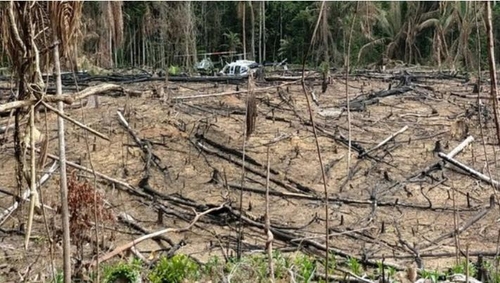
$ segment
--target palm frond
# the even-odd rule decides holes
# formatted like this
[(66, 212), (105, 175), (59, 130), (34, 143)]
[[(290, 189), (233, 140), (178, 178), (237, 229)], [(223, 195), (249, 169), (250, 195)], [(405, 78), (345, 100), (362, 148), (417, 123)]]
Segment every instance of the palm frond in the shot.
[(82, 1), (53, 1), (48, 3), (48, 13), (52, 31), (60, 41), (60, 49), (63, 56), (69, 58), (76, 55), (75, 45), (74, 45), (80, 24), (80, 20), (82, 8)]
[(363, 53), (365, 49), (376, 45), (385, 43), (388, 39), (389, 38), (384, 37), (382, 38), (376, 39), (368, 43), (367, 43), (361, 47), (358, 53), (357, 60), (357, 64), (359, 64), (360, 59), (363, 54)]
[(439, 24), (439, 19), (435, 18), (431, 18), (431, 19), (426, 20), (421, 23), (417, 26), (417, 31), (419, 32), (426, 28), (436, 26)]

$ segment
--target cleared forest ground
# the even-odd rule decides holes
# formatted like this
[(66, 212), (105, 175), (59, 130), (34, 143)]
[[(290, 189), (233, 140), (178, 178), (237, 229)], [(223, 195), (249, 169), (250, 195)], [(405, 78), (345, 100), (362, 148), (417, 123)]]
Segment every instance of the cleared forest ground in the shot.
[[(274, 248), (297, 247), (320, 256), (324, 244), (325, 222), (323, 182), (305, 96), (300, 82), (255, 82), (258, 115), (255, 130), (245, 145), (245, 179), (242, 184), (242, 160), (245, 120), (246, 93), (206, 97), (200, 95), (234, 91), (237, 86), (220, 83), (193, 83), (169, 82), (162, 95), (157, 91), (164, 82), (146, 82), (127, 84), (127, 88), (142, 92), (141, 96), (119, 97), (100, 95), (98, 108), (88, 106), (78, 109), (65, 108), (67, 115), (108, 136), (109, 142), (86, 132), (72, 123), (66, 122), (67, 157), (69, 161), (129, 184), (128, 188), (98, 177), (96, 181), (97, 188), (116, 218), (114, 222), (99, 229), (103, 253), (137, 238), (144, 233), (124, 222), (132, 222), (150, 232), (170, 227), (183, 228), (194, 218), (193, 207), (199, 212), (226, 202), (230, 208), (202, 217), (189, 232), (164, 234), (164, 239), (143, 241), (135, 248), (149, 259), (172, 252), (188, 254), (203, 262), (213, 255), (235, 255), (238, 223), (239, 195), (243, 188), (244, 235), (243, 253), (265, 248), (264, 222), (267, 146), (270, 152), (270, 216), (275, 238)], [(350, 255), (373, 263), (382, 259), (401, 268), (420, 260), (426, 268), (446, 268), (454, 263), (457, 243), (463, 254), (468, 244), (470, 255), (494, 256), (497, 248), (499, 215), (496, 208), (499, 199), (491, 186), (448, 164), (423, 171), (441, 160), (433, 150), (439, 139), (444, 153), (450, 152), (470, 135), (476, 139), (454, 157), (460, 162), (497, 180), (500, 176), (496, 163), (493, 115), (488, 99), (482, 100), (489, 110), (479, 112), (472, 86), (458, 76), (441, 76), (436, 72), (410, 72), (408, 76), (401, 73), (359, 73), (348, 78), (348, 95), (351, 102), (351, 134), (352, 144), (349, 175), (347, 166), (348, 146), (342, 141), (349, 136), (347, 112), (341, 110), (346, 101), (346, 85), (342, 74), (335, 75), (326, 92), (321, 94), (321, 80), (308, 80), (305, 89), (314, 91), (318, 104), (311, 101), (329, 191), (330, 246), (339, 257)], [(23, 251), (24, 232), (18, 228), (27, 216), (29, 205), (25, 204), (1, 223), (0, 240), (0, 277), (17, 278), (16, 272), (33, 263), (32, 273), (49, 274), (49, 242), (43, 216), (36, 214), (29, 251)], [(48, 226), (52, 237), (57, 240), (61, 227), (57, 207), (59, 203), (59, 177), (57, 171), (41, 188)], [(17, 195), (14, 150), (11, 130), (7, 141), (2, 145), (0, 157), (0, 189)], [(49, 153), (57, 155), (57, 115), (49, 112), (45, 121), (43, 112), (37, 127), (44, 134), (46, 125), (50, 140)], [(118, 110), (122, 113), (136, 135), (152, 147), (150, 161), (118, 119)], [(401, 93), (378, 98), (377, 102), (364, 103), (371, 93), (408, 87)], [(14, 198), (0, 191), (0, 212), (13, 204)], [(405, 126), (409, 128), (378, 149), (368, 151)], [(94, 183), (92, 173), (76, 171), (79, 180)], [(84, 261), (94, 259), (91, 247), (85, 246)], [(56, 242), (54, 252), (58, 263), (62, 253)], [(481, 97), (489, 97), (489, 88), (485, 82)], [(147, 162), (149, 174), (148, 187), (144, 180)], [(484, 146), (478, 113), (482, 114)], [(247, 89), (246, 82), (239, 85), (240, 92)], [(53, 164), (49, 157), (44, 171)], [(490, 198), (493, 194), (495, 205), (490, 208)], [(3, 117), (0, 125), (5, 126), (8, 119)], [(158, 220), (160, 210), (163, 214), (161, 225)], [(188, 96), (201, 96), (188, 99), (181, 99)]]

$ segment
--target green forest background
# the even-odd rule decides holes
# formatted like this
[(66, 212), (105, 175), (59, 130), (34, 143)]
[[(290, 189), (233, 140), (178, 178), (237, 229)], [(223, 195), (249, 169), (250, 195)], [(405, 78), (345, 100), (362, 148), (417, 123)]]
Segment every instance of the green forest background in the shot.
[[(164, 68), (173, 65), (189, 69), (208, 52), (233, 51), (246, 54), (246, 58), (261, 62), (278, 62), (287, 58), (289, 63), (301, 64), (308, 49), (316, 26), (317, 30), (310, 54), (305, 62), (310, 66), (318, 66), (325, 62), (332, 67), (344, 67), (348, 53), (352, 68), (378, 63), (382, 60), (392, 60), (403, 63), (469, 70), (477, 69), (479, 61), (486, 65), (486, 47), (485, 23), (485, 2), (465, 1), (419, 1), (397, 2), (391, 1), (365, 2), (223, 1), (197, 2), (181, 1), (144, 2), (126, 1), (84, 1), (77, 46), (79, 65), (90, 64), (105, 68), (143, 67)], [(497, 55), (500, 51), (498, 41), (500, 37), (500, 5), (493, 5), (493, 21)], [(1, 48), (0, 65), (9, 66), (7, 57)]]

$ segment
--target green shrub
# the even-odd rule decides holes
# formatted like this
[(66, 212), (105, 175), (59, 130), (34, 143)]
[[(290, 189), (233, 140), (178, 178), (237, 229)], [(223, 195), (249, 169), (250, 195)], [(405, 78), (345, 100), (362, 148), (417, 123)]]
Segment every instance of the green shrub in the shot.
[(197, 263), (187, 256), (185, 255), (176, 255), (171, 258), (163, 257), (149, 275), (149, 280), (153, 283), (179, 283), (186, 279), (195, 280), (199, 278), (200, 274), (200, 269)]
[(129, 263), (119, 263), (115, 265), (109, 266), (105, 266), (103, 274), (103, 283), (113, 283), (118, 282), (123, 283), (127, 282), (130, 283), (134, 283), (141, 282), (141, 277), (140, 273), (141, 269), (141, 262), (138, 260), (134, 260)]
[(176, 66), (173, 66), (173, 65), (168, 68), (168, 74), (171, 75), (176, 76), (174, 75), (178, 75), (182, 72), (181, 71), (180, 67)]

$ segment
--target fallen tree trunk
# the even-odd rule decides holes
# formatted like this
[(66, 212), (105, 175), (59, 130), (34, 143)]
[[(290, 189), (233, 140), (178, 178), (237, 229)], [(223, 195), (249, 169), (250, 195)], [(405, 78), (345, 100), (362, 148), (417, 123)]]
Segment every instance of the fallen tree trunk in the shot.
[[(205, 98), (224, 96), (238, 94), (243, 94), (248, 92), (248, 90), (242, 90), (238, 91), (232, 91), (219, 93), (209, 94), (205, 94), (189, 96), (181, 96), (173, 97), (172, 100), (174, 101), (178, 101), (194, 99)], [(271, 89), (276, 89), (283, 86), (295, 83), (299, 83), (296, 81), (291, 81), (293, 82), (288, 82), (275, 86), (261, 88), (255, 89), (254, 90), (255, 93), (267, 91)]]
[[(383, 90), (367, 95), (364, 99), (362, 96), (360, 97), (355, 98), (349, 101), (350, 105), (354, 106), (361, 105), (360, 107), (375, 104), (380, 100), (377, 99), (394, 95), (399, 95), (407, 92), (412, 90), (414, 89), (410, 86), (405, 85), (400, 87), (392, 89), (387, 90)], [(345, 107), (346, 107), (348, 103), (345, 103), (340, 106)]]
[(452, 158), (448, 156), (443, 153), (438, 153), (439, 157), (457, 167), (461, 169), (470, 174), (478, 179), (488, 183), (492, 185), (497, 191), (500, 187), (500, 183), (497, 181), (479, 172)]
[[(199, 141), (194, 141), (193, 144), (199, 149), (209, 154), (214, 155), (218, 157), (228, 161), (239, 166), (244, 166), (246, 170), (263, 178), (266, 178), (266, 174), (247, 165), (243, 163), (237, 159), (226, 156), (222, 154), (217, 151), (210, 149), (204, 145)], [(302, 185), (298, 183), (295, 183), (295, 187), (285, 183), (278, 178), (274, 177), (270, 177), (270, 181), (289, 191), (293, 193), (301, 192), (312, 193), (314, 194), (316, 192), (314, 190), (306, 186)], [(292, 182), (290, 179), (286, 181)]]
[[(452, 158), (462, 151), (469, 144), (474, 141), (474, 137), (472, 136), (467, 136), (464, 140), (445, 156), (449, 157), (447, 158)], [(422, 176), (428, 175), (431, 172), (435, 170), (439, 169), (443, 167), (443, 161), (439, 161), (425, 168), (421, 171), (418, 173), (406, 179), (410, 180), (417, 177)]]

